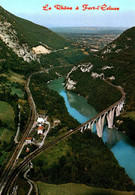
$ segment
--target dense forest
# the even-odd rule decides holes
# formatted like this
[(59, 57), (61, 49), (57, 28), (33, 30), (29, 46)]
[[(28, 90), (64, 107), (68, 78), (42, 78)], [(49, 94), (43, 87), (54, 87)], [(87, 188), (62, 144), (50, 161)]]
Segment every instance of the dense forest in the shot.
[[(83, 52), (73, 47), (71, 43), (48, 29), (17, 17), (11, 14), (0, 7), (0, 20), (1, 24), (8, 21), (16, 32), (19, 44), (28, 44), (29, 51), (34, 46), (41, 44), (50, 48), (51, 46), (52, 53), (48, 55), (39, 55), (37, 61), (26, 62), (22, 58), (17, 56), (5, 43), (0, 40), (0, 95), (2, 111), (0, 122), (0, 149), (1, 149), (0, 156), (0, 174), (3, 170), (3, 167), (7, 162), (15, 146), (14, 139), (18, 123), (18, 117), (19, 111), (21, 116), (20, 125), (21, 127), (20, 138), (24, 132), (29, 121), (30, 111), (27, 95), (24, 88), (26, 80), (31, 73), (51, 67), (61, 66), (60, 74), (66, 74), (69, 67), (75, 65), (81, 61), (91, 61), (94, 65), (93, 70), (99, 73), (103, 72), (102, 67), (107, 64), (114, 67), (114, 69), (104, 71), (105, 76), (110, 76), (114, 75), (116, 79), (113, 83), (122, 85), (127, 94), (127, 102), (126, 111), (134, 111), (134, 95), (133, 91), (134, 81), (134, 60), (129, 60), (135, 55), (130, 50), (130, 45), (133, 52), (134, 51), (131, 42), (125, 48), (124, 53), (118, 56), (118, 62), (113, 55), (103, 55), (102, 51), (96, 56), (92, 55), (86, 58)], [(79, 132), (75, 135), (56, 146), (50, 151), (43, 153), (33, 160), (34, 167), (30, 173), (31, 178), (35, 180), (41, 180), (50, 183), (60, 184), (69, 182), (82, 183), (98, 187), (110, 188), (122, 190), (134, 190), (134, 185), (131, 179), (125, 174), (125, 170), (119, 166), (117, 161), (111, 152), (98, 136), (87, 130), (83, 135)], [(47, 87), (47, 81), (57, 78), (55, 70), (50, 73), (36, 74), (31, 78), (30, 87), (36, 106), (38, 113), (47, 115), (52, 127), (47, 137), (46, 142), (50, 142), (55, 138), (69, 131), (79, 125), (77, 121), (69, 115), (65, 106), (64, 101), (58, 94)], [(76, 92), (86, 97), (89, 103), (95, 107), (99, 112), (116, 101), (121, 97), (120, 91), (108, 85), (101, 80), (97, 79), (91, 79), (89, 74), (83, 75), (78, 69), (77, 72), (72, 75), (77, 82), (76, 88)], [(135, 127), (132, 118), (125, 118), (123, 123), (119, 128), (121, 131), (126, 130), (127, 134), (131, 136), (135, 134), (129, 130), (129, 123), (131, 124), (130, 128)], [(134, 30), (130, 33), (126, 35), (133, 39)], [(4, 120), (11, 116), (12, 124)], [(59, 120), (59, 124), (54, 127), (54, 120)], [(3, 112), (7, 109), (10, 113)], [(127, 64), (126, 60), (130, 61)], [(131, 78), (128, 77), (131, 73)], [(65, 51), (64, 47), (67, 47)], [(20, 110), (18, 106), (20, 104)], [(3, 120), (3, 114), (5, 117)], [(66, 64), (67, 68), (64, 67)]]
[[(125, 170), (119, 166), (117, 161), (107, 146), (105, 146), (101, 139), (94, 134), (89, 131), (85, 131), (85, 133), (78, 133), (74, 135), (66, 141), (60, 144), (57, 144), (51, 153), (49, 151), (42, 154), (40, 156), (33, 160), (34, 166), (30, 173), (30, 177), (35, 180), (39, 180), (48, 183), (60, 184), (73, 182), (74, 183), (84, 183), (84, 184), (98, 187), (109, 188), (120, 190), (133, 190), (134, 186), (132, 182), (125, 173)], [(53, 158), (56, 160), (51, 163), (50, 160)], [(68, 149), (64, 147), (67, 145)], [(60, 147), (62, 147), (60, 151), (59, 150)]]
[(65, 106), (64, 99), (61, 97), (60, 97), (58, 93), (53, 91), (47, 87), (47, 81), (53, 79), (51, 78), (55, 78), (53, 76), (47, 73), (42, 73), (44, 74), (38, 74), (34, 75), (31, 79), (30, 85), (30, 89), (32, 93), (37, 109), (38, 113), (44, 113), (49, 116), (51, 122), (53, 122), (54, 119), (58, 119), (61, 121), (59, 125), (53, 129), (51, 130), (50, 134), (57, 136), (58, 132), (56, 132), (63, 128), (67, 130), (75, 128), (79, 123), (69, 115), (67, 110)]
[(83, 72), (79, 69), (76, 71), (72, 72), (72, 73), (70, 76), (71, 80), (73, 77), (73, 80), (77, 83), (75, 86), (74, 92), (83, 96), (87, 98), (88, 103), (94, 107), (99, 112), (103, 111), (105, 109), (116, 102), (117, 101), (121, 98), (121, 93), (117, 88), (113, 87), (99, 78), (97, 79), (93, 79), (90, 74), (91, 73), (81, 73)]
[[(45, 182), (58, 184), (71, 182), (76, 183), (82, 183), (93, 186), (100, 187), (117, 189), (122, 190), (133, 190), (134, 186), (132, 182), (125, 173), (125, 170), (119, 166), (117, 161), (113, 155), (108, 147), (104, 145), (103, 141), (94, 134), (89, 131), (84, 132), (86, 133), (78, 133), (74, 135), (66, 141), (66, 140), (51, 149), (51, 150), (44, 152), (37, 157), (33, 161), (34, 166), (30, 173), (30, 177), (35, 180), (39, 180)], [(65, 106), (64, 101), (57, 93), (47, 88), (46, 82), (51, 79), (52, 76), (46, 73), (34, 75), (31, 80), (30, 86), (38, 111), (46, 109), (45, 110), (51, 120), (56, 117), (61, 120), (61, 124), (54, 128), (56, 129), (51, 128), (47, 138), (47, 142), (53, 139), (52, 138), (60, 135), (68, 130), (72, 129), (79, 124), (68, 114)], [(70, 128), (66, 128), (63, 132), (62, 128), (66, 127), (67, 126)]]
[(135, 39), (134, 35), (135, 33), (135, 27), (132, 27), (123, 33), (115, 40), (100, 51), (98, 53), (89, 55), (87, 58), (83, 59), (82, 63), (90, 62), (93, 66), (90, 73), (84, 73), (79, 70), (74, 71), (70, 76), (73, 81), (77, 81), (75, 92), (81, 94), (85, 97), (87, 97), (89, 103), (95, 107), (98, 112), (104, 109), (109, 105), (110, 105), (116, 101), (120, 98), (120, 94), (116, 88), (115, 90), (112, 86), (107, 86), (102, 80), (98, 79), (94, 79), (90, 76), (92, 72), (99, 74), (103, 74), (105, 79), (110, 79), (111, 76), (114, 79), (110, 81), (115, 85), (121, 85), (126, 93), (126, 101), (124, 107), (124, 111), (119, 119), (123, 121), (123, 124), (117, 125), (119, 129), (123, 131), (132, 139), (134, 139), (134, 130), (130, 127), (134, 127), (135, 115), (135, 95), (134, 91), (135, 81)]

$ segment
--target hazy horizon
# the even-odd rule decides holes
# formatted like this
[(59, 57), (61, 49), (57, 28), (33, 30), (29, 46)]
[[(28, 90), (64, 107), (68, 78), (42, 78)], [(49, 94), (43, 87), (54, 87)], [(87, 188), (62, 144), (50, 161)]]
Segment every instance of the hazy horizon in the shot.
[[(125, 27), (129, 28), (134, 26), (135, 24), (135, 1), (133, 0), (119, 0), (118, 2), (115, 0), (104, 0), (104, 2), (100, 2), (99, 0), (91, 0), (91, 2), (88, 1), (90, 0), (80, 0), (72, 1), (62, 0), (62, 3), (57, 0), (49, 0), (45, 1), (33, 0), (25, 1), (27, 0), (9, 0), (11, 1), (5, 0), (0, 0), (0, 4), (3, 8), (17, 16), (18, 16), (31, 21), (37, 24), (42, 25), (49, 28), (64, 27), (91, 27), (95, 26), (104, 27)], [(96, 6), (105, 4), (109, 6), (110, 5), (113, 7), (118, 7), (121, 9), (118, 11), (97, 11), (92, 10), (82, 11), (81, 8), (77, 11), (74, 10), (76, 9), (70, 10), (58, 10), (54, 9), (54, 4), (62, 4), (67, 6), (71, 6), (75, 8), (77, 5), (81, 7), (84, 4), (88, 4), (91, 6)], [(46, 4), (50, 4), (48, 5), (52, 7), (52, 11), (43, 11), (43, 6)]]

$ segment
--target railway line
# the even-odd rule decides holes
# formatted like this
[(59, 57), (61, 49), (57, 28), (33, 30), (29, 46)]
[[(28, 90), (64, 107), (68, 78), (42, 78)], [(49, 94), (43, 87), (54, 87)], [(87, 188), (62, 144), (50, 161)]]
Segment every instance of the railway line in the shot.
[(25, 89), (29, 98), (28, 97), (28, 101), (30, 106), (30, 112), (28, 126), (27, 124), (26, 130), (23, 135), (20, 141), (16, 147), (13, 153), (11, 158), (8, 163), (2, 175), (1, 188), (6, 181), (9, 175), (12, 174), (13, 167), (15, 166), (16, 160), (19, 154), (21, 149), (23, 146), (26, 139), (30, 132), (32, 127), (35, 120), (36, 114), (35, 104), (32, 97), (31, 93), (29, 89), (29, 85), (30, 79), (32, 75), (36, 73), (34, 73), (31, 75), (29, 76), (27, 80), (25, 85)]
[[(32, 73), (28, 78), (25, 85), (25, 89), (27, 93), (28, 97), (28, 101), (30, 106), (30, 112), (29, 121), (26, 130), (17, 146), (16, 147), (14, 152), (12, 156), (3, 173), (2, 178), (2, 184), (6, 184), (4, 186), (1, 194), (3, 195), (7, 195), (10, 190), (12, 185), (16, 179), (18, 175), (30, 161), (43, 151), (48, 149), (56, 144), (61, 141), (67, 138), (73, 134), (80, 130), (80, 128), (84, 126), (85, 124), (85, 123), (78, 126), (78, 127), (64, 135), (56, 139), (52, 142), (37, 149), (29, 155), (16, 167), (15, 166), (17, 157), (21, 149), (22, 148), (26, 138), (27, 138), (30, 132), (34, 122), (36, 118), (36, 107), (30, 91), (29, 86), (30, 80), (33, 75), (38, 73), (42, 73), (44, 71), (40, 71), (38, 72)], [(89, 122), (97, 118), (105, 112), (106, 112), (112, 108), (120, 102), (125, 99), (125, 93), (121, 87), (113, 85), (113, 84), (103, 79), (105, 82), (115, 87), (120, 91), (122, 95), (121, 99), (114, 104), (109, 107), (100, 113), (96, 115), (96, 116), (89, 120)], [(56, 67), (51, 67), (53, 68), (49, 68), (48, 70), (54, 69)], [(88, 122), (87, 120), (86, 124)]]
[[(29, 155), (15, 168), (14, 169), (8, 178), (6, 182), (6, 184), (2, 192), (2, 195), (8, 195), (9, 192), (12, 186), (20, 172), (22, 171), (29, 162), (42, 152), (46, 150), (47, 150), (61, 141), (68, 138), (69, 137), (73, 134), (75, 134), (78, 130), (79, 132), (80, 128), (84, 126), (85, 124), (86, 123), (82, 124), (77, 127), (73, 130), (70, 131), (66, 134), (52, 141), (52, 142), (45, 145), (40, 148), (37, 149)], [(114, 87), (115, 87), (120, 91), (122, 95), (121, 99), (103, 111), (96, 115), (96, 116), (89, 120), (89, 122), (92, 121), (97, 118), (101, 115), (109, 110), (125, 99), (125, 93), (123, 89), (119, 86), (115, 86), (107, 81), (105, 79), (104, 81), (106, 82)], [(86, 124), (88, 122), (87, 120)], [(31, 121), (32, 123), (32, 120)]]
[[(0, 185), (0, 192), (1, 192), (5, 184), (6, 183), (9, 176), (12, 175), (13, 168), (14, 168), (16, 164), (16, 160), (19, 155), (21, 150), (23, 147), (24, 143), (30, 132), (35, 120), (36, 120), (36, 107), (30, 91), (29, 86), (30, 80), (33, 75), (44, 72), (45, 70), (41, 71), (38, 71), (31, 74), (27, 79), (25, 85), (25, 90), (28, 96), (28, 102), (30, 107), (30, 111), (28, 126), (27, 124), (26, 130), (23, 135), (21, 139), (15, 149), (9, 161), (2, 174), (0, 182), (1, 182)], [(53, 69), (56, 67), (52, 67), (48, 69), (48, 71)], [(61, 67), (63, 66), (59, 66), (57, 67)]]

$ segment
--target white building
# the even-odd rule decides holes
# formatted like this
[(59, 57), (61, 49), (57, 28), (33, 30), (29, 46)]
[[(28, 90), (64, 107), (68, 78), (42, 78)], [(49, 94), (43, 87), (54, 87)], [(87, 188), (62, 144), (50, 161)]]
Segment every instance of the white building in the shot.
[(33, 138), (32, 137), (28, 137), (27, 139), (26, 137), (26, 143), (30, 144), (31, 142), (32, 144)]
[(37, 122), (42, 124), (43, 123), (46, 121), (42, 118), (38, 118), (37, 121)]

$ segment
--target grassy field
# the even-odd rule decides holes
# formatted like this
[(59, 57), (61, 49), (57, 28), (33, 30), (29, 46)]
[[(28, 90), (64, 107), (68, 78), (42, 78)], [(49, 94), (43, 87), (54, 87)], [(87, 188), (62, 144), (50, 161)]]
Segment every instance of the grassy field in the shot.
[(10, 129), (2, 128), (4, 127), (0, 128), (0, 140), (3, 141), (7, 141), (5, 142), (10, 143), (11, 138), (14, 134), (14, 132), (9, 130)]
[[(68, 151), (69, 153), (70, 147), (64, 142), (66, 141), (63, 141), (59, 143), (58, 142), (57, 147), (52, 147), (51, 150), (46, 151), (42, 153), (36, 158), (32, 161), (36, 164), (38, 164), (39, 159), (40, 160), (43, 160), (43, 163), (45, 158), (46, 160), (47, 166), (50, 166), (57, 162), (58, 162), (59, 158), (63, 156), (63, 155), (65, 156)], [(55, 156), (54, 154), (55, 152)]]
[(1, 101), (0, 102), (0, 119), (3, 120), (1, 121), (5, 123), (9, 126), (13, 128), (14, 128), (14, 113), (13, 109), (8, 103)]
[(12, 107), (6, 102), (0, 101), (0, 119), (9, 126), (9, 128), (7, 126), (7, 128), (3, 127), (0, 127), (0, 165), (2, 166), (6, 163), (9, 153), (9, 148), (11, 143), (12, 137), (13, 137), (15, 132), (12, 130), (10, 128), (11, 127), (14, 128), (14, 112)]
[(0, 130), (0, 165), (2, 166), (7, 160), (9, 154), (10, 153), (4, 150), (8, 148), (6, 147), (9, 146), (11, 142), (11, 140), (14, 134), (14, 132), (9, 129), (1, 127)]
[(48, 184), (40, 182), (37, 182), (37, 185), (39, 190), (39, 194), (42, 195), (135, 195), (135, 192), (125, 192), (117, 191), (110, 189), (95, 188), (93, 187), (87, 186), (83, 184), (73, 184), (73, 183), (58, 185)]
[(13, 87), (12, 88), (12, 92), (11, 93), (12, 95), (17, 94), (19, 98), (23, 98), (24, 96), (24, 95), (21, 89)]
[[(24, 76), (23, 76), (12, 71), (9, 71), (7, 79), (11, 82), (16, 82), (21, 84), (25, 84)], [(5, 76), (7, 76), (6, 74)]]

